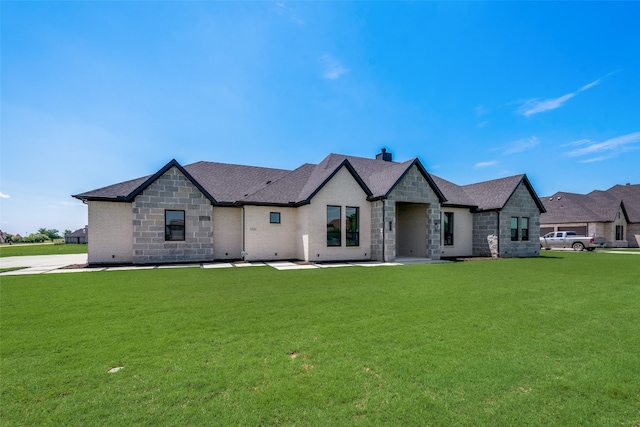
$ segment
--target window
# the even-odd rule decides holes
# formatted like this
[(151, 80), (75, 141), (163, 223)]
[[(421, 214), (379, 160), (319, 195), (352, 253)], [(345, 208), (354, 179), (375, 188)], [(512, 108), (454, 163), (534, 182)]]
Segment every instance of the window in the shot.
[(524, 241), (528, 241), (529, 239), (529, 219), (528, 217), (525, 217), (521, 218), (521, 240)]
[(454, 212), (445, 212), (443, 220), (443, 231), (444, 245), (454, 245)]
[(280, 224), (281, 222), (281, 216), (280, 212), (270, 212), (270, 223), (273, 224)]
[(624, 240), (624, 226), (622, 225), (616, 225), (615, 235), (616, 234), (615, 240)]
[(165, 210), (165, 241), (185, 241), (185, 211), (181, 210)]
[(327, 246), (341, 246), (341, 206), (327, 206)]
[(518, 218), (516, 217), (511, 217), (511, 241), (518, 241)]
[(359, 207), (346, 207), (346, 246), (359, 246)]

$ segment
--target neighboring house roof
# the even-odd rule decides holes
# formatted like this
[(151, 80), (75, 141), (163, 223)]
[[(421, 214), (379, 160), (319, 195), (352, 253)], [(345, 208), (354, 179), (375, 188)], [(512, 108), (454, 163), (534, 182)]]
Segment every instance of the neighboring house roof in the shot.
[(81, 200), (98, 200), (131, 201), (154, 181), (172, 167), (176, 167), (216, 205), (239, 204), (296, 205), (308, 203), (315, 194), (342, 168), (346, 168), (370, 199), (386, 197), (412, 167), (416, 166), (442, 202), (446, 199), (418, 159), (400, 163), (382, 160), (332, 154), (317, 165), (305, 164), (294, 170), (287, 170), (209, 162), (199, 162), (182, 167), (177, 161), (172, 160), (155, 174), (101, 188), (72, 196)]
[(521, 174), (513, 176), (461, 186), (452, 183), (439, 177), (433, 176), (434, 180), (443, 193), (447, 200), (443, 205), (453, 207), (470, 207), (477, 211), (483, 211), (498, 210), (503, 208), (521, 183), (523, 183), (542, 213), (546, 210), (534, 190), (526, 175)]
[(547, 211), (541, 218), (541, 224), (583, 222), (613, 222), (617, 217), (618, 210), (622, 209), (627, 221), (633, 223), (640, 222), (640, 184), (628, 185), (617, 185), (605, 191), (595, 190), (587, 194), (582, 194), (562, 192), (558, 192), (551, 196), (543, 197), (542, 201)]
[(626, 212), (628, 216), (629, 222), (636, 223), (640, 223), (640, 184), (628, 184), (624, 185), (616, 185), (607, 190), (607, 193), (616, 197), (623, 201)]
[(69, 234), (64, 237), (82, 237), (86, 236), (86, 226), (85, 228), (79, 229), (70, 234)]

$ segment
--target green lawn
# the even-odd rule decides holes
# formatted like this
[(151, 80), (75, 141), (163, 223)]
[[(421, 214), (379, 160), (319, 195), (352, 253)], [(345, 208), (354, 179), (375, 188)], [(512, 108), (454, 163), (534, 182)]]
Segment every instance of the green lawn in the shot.
[(43, 255), (75, 254), (87, 253), (87, 244), (57, 244), (47, 243), (45, 244), (20, 244), (10, 245), (4, 244), (0, 246), (0, 257), (20, 256)]
[[(0, 425), (73, 426), (140, 425), (245, 426), (272, 425), (326, 426), (330, 425), (393, 426), (457, 425), (464, 426), (640, 426), (640, 256), (596, 253), (549, 252), (538, 258), (372, 268), (352, 267), (278, 272), (268, 267), (221, 269), (188, 268), (2, 277), (0, 288)], [(117, 373), (107, 373), (113, 367), (124, 367)]]

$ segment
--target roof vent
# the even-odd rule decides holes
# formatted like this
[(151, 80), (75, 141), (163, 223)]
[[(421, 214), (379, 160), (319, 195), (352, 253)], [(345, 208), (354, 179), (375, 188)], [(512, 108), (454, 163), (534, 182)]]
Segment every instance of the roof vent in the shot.
[(380, 153), (376, 155), (376, 160), (381, 160), (391, 162), (392, 160), (392, 153), (388, 153), (386, 149), (387, 148), (382, 148)]
[(558, 195), (557, 200), (559, 200), (563, 197), (561, 196), (559, 196)]

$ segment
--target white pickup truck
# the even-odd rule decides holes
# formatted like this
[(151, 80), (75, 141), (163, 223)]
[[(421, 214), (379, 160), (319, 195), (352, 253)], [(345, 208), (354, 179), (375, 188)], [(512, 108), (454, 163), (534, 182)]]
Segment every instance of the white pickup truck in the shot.
[(576, 232), (572, 231), (557, 231), (555, 232), (550, 232), (540, 238), (540, 244), (542, 249), (549, 250), (552, 248), (573, 248), (573, 250), (578, 251), (586, 250), (591, 251), (598, 247), (603, 247), (605, 238), (592, 236), (591, 237), (583, 236), (578, 236)]

